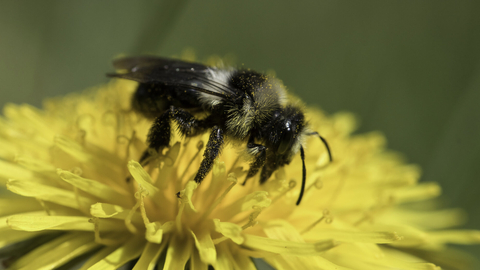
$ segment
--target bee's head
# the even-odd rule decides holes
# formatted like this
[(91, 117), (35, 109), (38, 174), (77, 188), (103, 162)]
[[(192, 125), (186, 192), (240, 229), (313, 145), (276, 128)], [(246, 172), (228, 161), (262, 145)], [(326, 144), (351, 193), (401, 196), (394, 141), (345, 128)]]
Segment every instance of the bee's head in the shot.
[(271, 132), (271, 139), (273, 143), (273, 149), (277, 156), (281, 156), (287, 162), (289, 162), (293, 155), (298, 152), (303, 136), (305, 128), (305, 121), (303, 112), (298, 108), (291, 106), (287, 106), (277, 113), (274, 127)]
[(303, 146), (305, 137), (311, 135), (315, 135), (319, 137), (325, 145), (329, 155), (330, 161), (332, 161), (332, 158), (329, 147), (325, 139), (316, 132), (310, 132), (307, 126), (303, 112), (299, 108), (292, 106), (287, 106), (274, 112), (271, 123), (263, 127), (265, 132), (269, 134), (268, 139), (266, 142), (268, 148), (272, 150), (267, 158), (267, 162), (262, 170), (261, 177), (265, 181), (270, 177), (272, 173), (280, 167), (289, 164), (296, 153), (300, 152), (302, 163), (302, 185), (300, 194), (296, 204), (298, 205), (301, 202), (305, 188), (306, 176), (305, 154)]

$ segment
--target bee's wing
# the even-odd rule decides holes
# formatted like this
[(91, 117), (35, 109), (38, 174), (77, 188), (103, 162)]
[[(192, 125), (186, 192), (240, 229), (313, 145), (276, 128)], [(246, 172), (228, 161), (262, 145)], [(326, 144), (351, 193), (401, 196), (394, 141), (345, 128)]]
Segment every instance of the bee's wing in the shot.
[(166, 85), (175, 86), (180, 89), (184, 88), (193, 89), (203, 93), (223, 98), (228, 98), (234, 95), (236, 91), (229, 86), (226, 81), (217, 80), (212, 76), (212, 72), (217, 72), (216, 70), (201, 64), (186, 62), (178, 60), (146, 56), (141, 57), (130, 57), (118, 59), (113, 62), (115, 68), (126, 72), (122, 73), (108, 74), (106, 76), (133, 80), (142, 83), (160, 83)]
[(196, 63), (187, 62), (179, 60), (150, 56), (142, 56), (138, 57), (127, 57), (114, 60), (113, 63), (114, 67), (118, 70), (127, 70), (133, 72), (140, 72), (150, 70), (156, 68), (161, 68), (168, 71), (174, 69), (191, 70), (192, 68), (199, 71), (208, 69), (208, 67), (204, 65)]

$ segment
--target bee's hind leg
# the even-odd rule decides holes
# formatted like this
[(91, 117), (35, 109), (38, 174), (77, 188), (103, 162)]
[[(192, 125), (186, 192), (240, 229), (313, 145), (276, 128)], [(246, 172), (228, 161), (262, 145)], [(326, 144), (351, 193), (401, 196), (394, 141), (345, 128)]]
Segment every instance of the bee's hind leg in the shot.
[(153, 153), (157, 152), (158, 153), (165, 148), (169, 146), (171, 135), (171, 125), (170, 120), (175, 121), (178, 125), (178, 131), (185, 136), (193, 136), (197, 134), (202, 130), (205, 129), (205, 121), (196, 119), (193, 115), (183, 109), (172, 106), (163, 113), (163, 114), (155, 119), (154, 122), (149, 131), (147, 139), (148, 149), (145, 150), (139, 161), (143, 166), (148, 164)]

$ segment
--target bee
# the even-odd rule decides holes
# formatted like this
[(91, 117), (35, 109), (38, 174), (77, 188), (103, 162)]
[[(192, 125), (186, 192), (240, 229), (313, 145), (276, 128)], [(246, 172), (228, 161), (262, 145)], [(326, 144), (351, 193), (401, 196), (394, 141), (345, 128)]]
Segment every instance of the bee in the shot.
[(251, 158), (245, 181), (260, 172), (260, 183), (265, 183), (278, 168), (289, 164), (295, 155), (300, 152), (302, 163), (302, 186), (296, 205), (300, 204), (304, 193), (306, 177), (305, 156), (303, 145), (306, 136), (317, 136), (325, 145), (331, 162), (332, 156), (327, 141), (316, 132), (310, 132), (303, 111), (298, 107), (287, 102), (285, 89), (279, 80), (258, 72), (247, 69), (223, 68), (210, 67), (202, 64), (157, 57), (142, 56), (117, 59), (113, 63), (114, 67), (123, 72), (106, 75), (111, 77), (137, 81), (139, 84), (131, 99), (132, 109), (146, 117), (154, 120), (147, 137), (148, 148), (140, 158), (140, 163), (146, 165), (154, 152), (158, 153), (169, 146), (171, 134), (171, 121), (177, 122), (179, 133), (188, 138), (209, 132), (210, 134), (199, 169), (194, 179), (197, 183), (201, 183), (212, 167), (214, 161), (219, 155), (225, 143), (225, 139), (246, 142), (246, 152)]

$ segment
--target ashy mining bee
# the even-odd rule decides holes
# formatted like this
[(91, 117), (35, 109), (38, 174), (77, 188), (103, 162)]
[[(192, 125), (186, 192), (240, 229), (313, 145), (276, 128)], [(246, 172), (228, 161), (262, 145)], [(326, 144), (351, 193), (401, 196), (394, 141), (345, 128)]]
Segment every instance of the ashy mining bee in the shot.
[[(218, 157), (224, 144), (224, 138), (247, 142), (246, 151), (252, 158), (245, 180), (254, 176), (261, 170), (259, 183), (264, 183), (280, 167), (289, 164), (294, 156), (300, 151), (303, 167), (302, 186), (297, 205), (301, 202), (305, 187), (306, 173), (304, 149), (302, 145), (306, 136), (311, 135), (318, 136), (325, 145), (331, 162), (332, 158), (327, 141), (317, 133), (308, 130), (304, 114), (301, 109), (287, 102), (285, 90), (278, 80), (261, 73), (246, 69), (223, 69), (177, 60), (147, 56), (121, 58), (113, 62), (114, 66), (120, 73), (108, 74), (109, 77), (121, 78), (140, 82), (132, 98), (132, 108), (146, 117), (155, 120), (147, 137), (148, 148), (140, 158), (140, 163), (146, 164), (154, 151), (161, 152), (164, 148), (169, 146), (171, 134), (171, 121), (175, 121), (181, 134), (188, 137), (211, 132), (200, 167), (195, 177), (196, 183), (201, 183), (212, 167), (215, 158)], [(197, 118), (198, 113), (205, 115), (201, 119)]]

